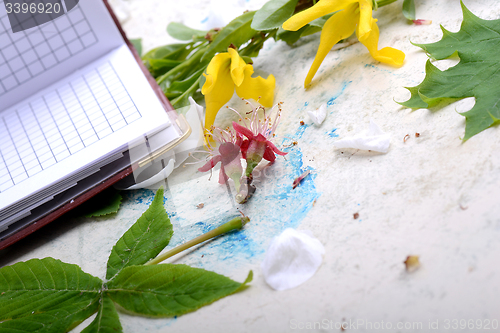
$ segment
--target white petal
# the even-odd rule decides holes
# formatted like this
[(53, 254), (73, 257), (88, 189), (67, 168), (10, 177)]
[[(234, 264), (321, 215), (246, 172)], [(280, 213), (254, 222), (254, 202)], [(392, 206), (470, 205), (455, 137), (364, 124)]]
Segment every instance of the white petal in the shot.
[(179, 167), (189, 156), (189, 153), (193, 150), (203, 145), (204, 137), (204, 131), (202, 119), (203, 119), (203, 107), (199, 105), (190, 97), (189, 98), (190, 105), (188, 111), (186, 112), (185, 117), (189, 124), (192, 130), (192, 132), (188, 138), (184, 141), (174, 148), (175, 154), (175, 168)]
[(204, 127), (203, 123), (204, 124), (202, 120), (204, 119), (204, 107), (197, 104), (195, 100), (190, 96), (189, 95), (188, 100), (190, 104), (190, 108), (193, 107), (197, 110), (199, 117), (199, 121), (201, 122), (201, 126), (202, 128)]
[(157, 188), (160, 186), (153, 186), (166, 178), (188, 158), (190, 152), (203, 145), (203, 131), (202, 120), (203, 107), (198, 105), (190, 96), (189, 98), (190, 105), (185, 115), (185, 117), (191, 127), (192, 131), (189, 137), (178, 145), (172, 150), (168, 151), (154, 161), (152, 165), (148, 165), (142, 169), (137, 169), (134, 174), (140, 175), (141, 179), (145, 179), (145, 180), (127, 188), (121, 188), (119, 189), (131, 190), (143, 188)]
[(273, 239), (267, 251), (261, 266), (265, 280), (274, 290), (284, 290), (296, 287), (303, 283), (313, 276), (322, 262), (322, 256), (325, 251), (323, 246), (317, 239), (313, 237), (307, 232), (303, 232), (288, 228), (280, 235)]
[(308, 111), (308, 114), (312, 121), (318, 126), (325, 120), (326, 116), (326, 112), (327, 106), (326, 104), (322, 104), (317, 110), (313, 111)]
[(165, 168), (164, 168), (159, 172), (153, 175), (149, 178), (142, 182), (136, 184), (124, 189), (125, 190), (133, 190), (145, 188), (159, 188), (159, 186), (153, 186), (156, 184), (162, 181), (170, 175), (174, 169), (175, 158), (171, 158)]
[(390, 134), (384, 133), (374, 121), (370, 119), (370, 124), (369, 129), (353, 136), (336, 141), (334, 144), (337, 148), (350, 148), (375, 151), (385, 153), (387, 152), (390, 144)]

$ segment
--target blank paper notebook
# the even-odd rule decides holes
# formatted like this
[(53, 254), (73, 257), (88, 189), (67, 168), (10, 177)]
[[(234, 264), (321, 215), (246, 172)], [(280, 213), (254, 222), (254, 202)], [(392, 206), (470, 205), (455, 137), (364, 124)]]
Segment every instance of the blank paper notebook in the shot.
[[(100, 168), (121, 157), (128, 148), (146, 135), (162, 132), (168, 142), (174, 140), (182, 135), (172, 122), (137, 63), (102, 0), (64, 1), (53, 1), (52, 16), (39, 18), (46, 23), (37, 22), (37, 16), (16, 17), (11, 15), (14, 1), (0, 0), (0, 232), (6, 230), (14, 222), (29, 215), (30, 211)], [(55, 3), (60, 3), (61, 9), (57, 14)]]

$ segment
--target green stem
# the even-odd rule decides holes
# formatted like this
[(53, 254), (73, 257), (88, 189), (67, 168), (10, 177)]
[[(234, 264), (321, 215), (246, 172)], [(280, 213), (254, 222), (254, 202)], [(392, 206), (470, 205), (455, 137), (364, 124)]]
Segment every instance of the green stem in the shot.
[(182, 94), (171, 101), (172, 106), (174, 106), (175, 108), (176, 103), (177, 103), (183, 99), (186, 95), (191, 95), (191, 93), (196, 91), (199, 87), (199, 81), (201, 80), (202, 74), (201, 74), (195, 82), (183, 93)]
[(173, 74), (174, 74), (187, 67), (191, 67), (196, 61), (200, 62), (199, 61), (205, 52), (208, 46), (206, 44), (205, 46), (199, 49), (187, 60), (186, 60), (181, 64), (175, 67), (166, 73), (161, 76), (157, 78), (157, 83), (160, 84), (167, 78)]
[(251, 220), (247, 217), (236, 217), (230, 221), (208, 232), (170, 250), (165, 253), (160, 255), (154, 259), (146, 263), (145, 265), (152, 265), (157, 264), (191, 247), (206, 241), (210, 239), (229, 232), (235, 230), (240, 229)]
[(257, 56), (254, 53), (259, 51), (263, 46), (263, 45), (269, 38), (273, 38), (276, 34), (278, 30), (279, 29), (275, 29), (263, 36), (261, 31), (260, 33), (260, 31), (253, 37), (253, 41), (243, 48), (237, 51), (241, 57), (245, 56), (253, 57)]
[(252, 160), (248, 160), (247, 158), (247, 166), (245, 172), (245, 176), (250, 178), (251, 176), (252, 178), (252, 173), (254, 169), (259, 163), (261, 161), (257, 162), (256, 162)]

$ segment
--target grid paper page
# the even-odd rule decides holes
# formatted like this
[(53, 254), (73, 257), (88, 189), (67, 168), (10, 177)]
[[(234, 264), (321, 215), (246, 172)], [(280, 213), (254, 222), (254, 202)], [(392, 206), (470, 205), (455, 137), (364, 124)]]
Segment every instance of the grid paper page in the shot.
[(17, 2), (21, 3), (30, 1), (47, 2), (53, 2), (58, 0), (0, 0), (0, 112), (20, 103), (29, 98), (35, 93), (70, 76), (77, 71), (106, 56), (111, 52), (126, 44), (102, 0), (88, 0), (82, 1), (68, 0), (60, 2), (66, 5), (67, 12), (62, 11), (55, 15), (51, 14), (44, 18), (36, 18), (12, 16), (15, 11), (9, 12), (7, 4)]
[(87, 73), (15, 110), (0, 116), (0, 193), (38, 173), (46, 169), (139, 119), (141, 115), (110, 62), (108, 62)]
[[(10, 91), (31, 79), (42, 74), (66, 60), (90, 47), (98, 42), (98, 38), (92, 28), (81, 6), (76, 6), (72, 11), (40, 26), (18, 32), (12, 33), (10, 22), (6, 12), (0, 15), (0, 97)], [(0, 7), (4, 7), (4, 1), (0, 0)]]

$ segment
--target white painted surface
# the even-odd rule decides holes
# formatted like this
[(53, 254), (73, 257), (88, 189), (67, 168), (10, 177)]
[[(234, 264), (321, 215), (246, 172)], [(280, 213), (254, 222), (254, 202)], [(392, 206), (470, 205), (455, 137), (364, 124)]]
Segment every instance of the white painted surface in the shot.
[[(402, 86), (414, 86), (422, 81), (427, 56), (410, 42), (424, 43), (438, 41), (442, 35), (438, 24), (457, 32), (462, 18), (459, 0), (431, 1), (417, 1), (417, 17), (434, 21), (430, 26), (409, 26), (400, 11), (401, 0), (376, 12), (381, 32), (379, 47), (390, 46), (403, 50), (407, 56), (404, 67), (397, 69), (373, 61), (364, 46), (357, 43), (329, 54), (308, 90), (303, 90), (303, 82), (319, 43), (319, 34), (308, 38), (292, 48), (282, 43), (268, 43), (254, 65), (260, 75), (274, 74), (277, 80), (275, 102), (284, 101), (284, 111), (276, 142), (281, 147), (297, 140), (298, 145), (288, 149), (289, 155), (268, 169), (275, 177), (256, 180), (258, 189), (255, 197), (241, 209), (253, 219), (240, 234), (217, 240), (179, 258), (176, 262), (206, 268), (243, 282), (249, 269), (254, 270), (254, 280), (247, 290), (177, 319), (148, 319), (120, 314), (125, 332), (285, 332), (299, 330), (299, 326), (317, 322), (325, 324), (324, 331), (340, 331), (338, 324), (345, 320), (348, 332), (481, 332), (481, 329), (446, 329), (446, 323), (463, 320), (500, 321), (500, 203), (500, 128), (490, 128), (462, 144), (465, 120), (456, 111), (467, 111), (474, 101), (457, 102), (434, 110), (410, 111), (393, 102), (406, 100), (409, 94)], [(143, 212), (151, 200), (151, 191), (129, 193), (121, 211), (113, 219), (75, 219), (50, 231), (44, 231), (1, 254), (0, 265), (36, 257), (53, 256), (67, 262), (79, 264), (87, 272), (103, 277), (108, 254), (113, 244)], [(260, 270), (263, 253), (272, 238), (289, 226), (311, 230), (326, 248), (324, 263), (310, 280), (295, 289), (279, 292), (267, 287)], [(225, 188), (217, 184), (217, 174), (208, 182), (208, 174), (176, 187), (175, 200), (167, 201), (167, 211), (173, 211), (168, 202), (181, 201), (185, 208), (172, 218), (175, 232), (172, 246), (201, 233), (204, 224), (189, 224), (189, 205), (197, 215), (196, 205), (204, 201), (208, 224), (219, 224), (217, 216), (235, 212)], [(164, 33), (167, 22), (174, 20), (190, 24), (195, 12), (208, 9), (208, 2), (140, 1), (129, 1), (131, 18), (123, 25), (131, 38), (143, 37), (147, 49), (173, 41)], [(352, 135), (366, 126), (371, 117), (392, 137), (389, 153), (385, 154), (336, 149), (332, 144), (336, 139)], [(470, 1), (465, 3), (474, 14), (486, 19), (500, 18), (500, 5), (484, 0)], [(329, 100), (328, 116), (320, 128), (313, 126), (307, 116), (307, 109), (318, 107)], [(409, 254), (420, 255), (421, 268), (410, 275), (405, 271), (403, 262)], [(307, 168), (312, 169), (310, 178), (294, 191), (289, 191), (292, 181)], [(222, 111), (217, 121), (226, 125), (233, 115)], [(398, 323), (417, 327), (398, 330)], [(238, 105), (235, 97), (230, 104)]]

